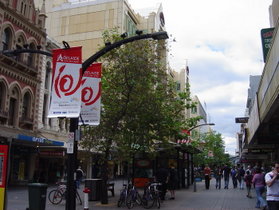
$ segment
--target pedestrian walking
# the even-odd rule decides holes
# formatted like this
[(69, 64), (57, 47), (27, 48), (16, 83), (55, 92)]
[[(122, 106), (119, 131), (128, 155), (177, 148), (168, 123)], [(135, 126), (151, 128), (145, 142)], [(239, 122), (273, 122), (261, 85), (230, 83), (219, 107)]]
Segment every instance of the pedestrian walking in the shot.
[(160, 196), (161, 200), (165, 200), (165, 197), (167, 189), (167, 184), (169, 177), (169, 172), (166, 168), (161, 165), (159, 165), (159, 168), (156, 173), (156, 181), (162, 184), (158, 186), (160, 192)]
[(175, 190), (177, 185), (178, 179), (177, 171), (176, 170), (174, 166), (175, 165), (171, 165), (169, 173), (168, 186), (168, 190), (169, 190), (171, 195), (170, 200), (174, 200), (175, 198)]
[(81, 168), (81, 167), (80, 165), (76, 171), (76, 188), (79, 189), (80, 187), (80, 186), (84, 173)]
[(239, 182), (239, 189), (243, 190), (244, 188), (244, 183), (245, 169), (244, 171), (243, 166), (242, 166), (238, 169), (237, 174), (237, 178)]
[(205, 185), (206, 189), (208, 190), (210, 186), (211, 172), (211, 170), (207, 164), (206, 167), (204, 169)]
[(250, 198), (252, 198), (251, 193), (252, 181), (253, 177), (248, 169), (246, 172), (246, 175), (244, 176), (244, 180), (246, 184), (247, 193), (247, 197)]
[(231, 170), (229, 166), (225, 165), (223, 170), (224, 176), (224, 186), (225, 184), (224, 189), (228, 189), (229, 184), (229, 180), (230, 172)]
[(256, 173), (253, 177), (252, 182), (254, 184), (256, 192), (257, 197), (257, 201), (255, 209), (256, 208), (260, 208), (265, 209), (267, 206), (267, 204), (265, 200), (262, 195), (264, 193), (265, 189), (264, 174), (262, 173), (260, 168), (258, 168), (256, 169)]
[(216, 189), (220, 189), (221, 187), (222, 172), (223, 172), (221, 167), (217, 166), (219, 167), (215, 168), (214, 172), (214, 176), (216, 180), (216, 186), (215, 184)]
[(272, 171), (268, 172), (265, 176), (265, 180), (267, 188), (267, 195), (266, 197), (268, 206), (268, 210), (278, 210), (279, 208), (279, 162), (276, 162), (275, 167)]
[(234, 165), (233, 168), (231, 170), (231, 176), (234, 189), (235, 188), (237, 188), (237, 171)]

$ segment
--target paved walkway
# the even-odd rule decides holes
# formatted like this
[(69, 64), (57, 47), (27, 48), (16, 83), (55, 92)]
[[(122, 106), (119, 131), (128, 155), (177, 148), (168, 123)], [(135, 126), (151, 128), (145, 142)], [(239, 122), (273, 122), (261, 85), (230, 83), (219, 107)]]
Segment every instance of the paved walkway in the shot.
[[(162, 203), (161, 209), (170, 210), (176, 210), (180, 209), (187, 210), (255, 210), (256, 198), (255, 192), (256, 191), (252, 190), (252, 199), (246, 198), (246, 190), (235, 189), (229, 188), (231, 189), (215, 189), (214, 185), (216, 180), (211, 181), (211, 186), (209, 190), (205, 190), (204, 182), (197, 182), (197, 191), (193, 193), (193, 185), (188, 189), (177, 190), (175, 200), (167, 200)], [(10, 188), (7, 193), (8, 201), (8, 206), (7, 210), (25, 210), (28, 205), (28, 193), (27, 188)], [(101, 205), (99, 201), (95, 201), (89, 202), (89, 209), (94, 210), (119, 209), (116, 205), (119, 195), (119, 194), (123, 181), (117, 180), (115, 187), (115, 197), (111, 197), (110, 191), (109, 194), (109, 205)], [(65, 201), (58, 205), (53, 205), (47, 200), (46, 206), (46, 210), (65, 210)], [(75, 210), (84, 210), (83, 206), (77, 205)], [(135, 206), (134, 209), (144, 209), (140, 206)], [(48, 187), (48, 192), (54, 188), (52, 187)], [(79, 194), (83, 195), (81, 189)], [(125, 209), (127, 207), (122, 207), (121, 209)], [(167, 194), (167, 198), (171, 195)]]

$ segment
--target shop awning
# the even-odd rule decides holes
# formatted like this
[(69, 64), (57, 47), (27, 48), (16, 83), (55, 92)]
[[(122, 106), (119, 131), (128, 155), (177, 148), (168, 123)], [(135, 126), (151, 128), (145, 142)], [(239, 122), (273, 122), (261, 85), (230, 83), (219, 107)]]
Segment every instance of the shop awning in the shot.
[(64, 146), (64, 142), (57, 141), (44, 138), (40, 137), (26, 136), (27, 135), (18, 134), (17, 137), (17, 139), (30, 142), (45, 144), (51, 146)]

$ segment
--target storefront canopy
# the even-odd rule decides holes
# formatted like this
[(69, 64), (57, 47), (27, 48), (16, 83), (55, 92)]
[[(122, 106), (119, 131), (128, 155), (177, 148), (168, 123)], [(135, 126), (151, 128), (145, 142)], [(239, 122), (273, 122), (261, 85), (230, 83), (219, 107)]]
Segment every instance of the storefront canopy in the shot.
[(45, 144), (51, 146), (64, 146), (64, 142), (57, 141), (44, 138), (40, 137), (36, 137), (21, 135), (23, 134), (18, 134), (17, 137), (18, 140), (21, 140), (31, 142)]

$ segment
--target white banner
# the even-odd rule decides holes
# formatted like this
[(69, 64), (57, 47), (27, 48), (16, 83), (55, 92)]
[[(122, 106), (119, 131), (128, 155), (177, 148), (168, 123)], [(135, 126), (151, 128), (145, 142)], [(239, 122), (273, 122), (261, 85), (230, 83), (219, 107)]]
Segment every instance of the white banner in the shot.
[(94, 125), (96, 126), (100, 124), (100, 120), (101, 98), (101, 63), (95, 63), (90, 66), (85, 72), (83, 76), (82, 87), (82, 93), (81, 100), (82, 98), (81, 114), (81, 118), (79, 123), (82, 125), (83, 124)]
[(48, 116), (49, 118), (62, 117), (74, 118), (79, 117), (80, 113), (81, 105), (81, 94), (82, 72), (82, 64), (81, 47), (76, 47), (68, 49), (61, 49), (53, 50), (53, 70), (52, 87), (52, 91), (50, 107)]

